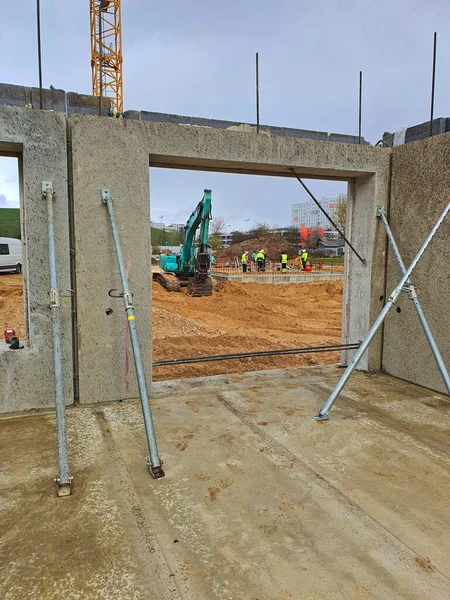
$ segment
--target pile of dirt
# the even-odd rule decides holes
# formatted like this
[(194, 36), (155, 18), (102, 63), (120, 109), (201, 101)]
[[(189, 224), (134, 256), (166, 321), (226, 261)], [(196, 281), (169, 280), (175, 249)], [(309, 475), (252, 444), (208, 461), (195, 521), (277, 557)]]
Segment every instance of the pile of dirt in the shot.
[(266, 253), (266, 259), (270, 261), (278, 262), (282, 253), (287, 253), (289, 259), (295, 258), (298, 254), (298, 249), (290, 243), (285, 240), (281, 235), (271, 235), (273, 236), (263, 237), (247, 240), (240, 243), (231, 245), (227, 248), (218, 250), (215, 255), (216, 261), (224, 261), (231, 260), (237, 256), (240, 257), (247, 250), (250, 257), (254, 251), (259, 252), (262, 248)]
[[(253, 283), (226, 282), (221, 285), (221, 291), (210, 297), (191, 298), (182, 293), (168, 293), (159, 284), (153, 283), (153, 311), (162, 311), (153, 324), (154, 343), (153, 348), (153, 360), (184, 358), (208, 355), (249, 352), (253, 351), (323, 345), (340, 343), (342, 300), (342, 281), (282, 285), (264, 285)], [(157, 380), (194, 377), (257, 370), (335, 363), (339, 361), (339, 353), (313, 354), (258, 358), (154, 368), (152, 377)], [(171, 320), (181, 316), (183, 320)], [(192, 326), (192, 336), (188, 333)]]
[(217, 330), (209, 328), (193, 320), (172, 313), (162, 308), (152, 307), (152, 323), (153, 339), (165, 339), (168, 337), (208, 336), (217, 335), (221, 332)]
[(4, 273), (0, 275), (0, 334), (3, 338), (3, 331), (7, 328), (13, 328), (19, 338), (23, 339), (25, 333), (24, 326), (23, 286), (22, 279), (22, 275)]

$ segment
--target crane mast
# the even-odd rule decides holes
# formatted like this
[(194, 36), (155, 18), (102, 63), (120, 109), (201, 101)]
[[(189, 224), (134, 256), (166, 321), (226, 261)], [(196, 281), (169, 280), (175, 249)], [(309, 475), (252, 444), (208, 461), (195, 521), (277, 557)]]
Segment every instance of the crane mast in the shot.
[[(122, 44), (121, 17), (121, 0), (90, 0), (91, 53), (92, 83), (92, 94), (99, 97), (106, 97), (111, 99), (115, 112), (123, 113)], [(100, 115), (102, 109), (100, 102)]]

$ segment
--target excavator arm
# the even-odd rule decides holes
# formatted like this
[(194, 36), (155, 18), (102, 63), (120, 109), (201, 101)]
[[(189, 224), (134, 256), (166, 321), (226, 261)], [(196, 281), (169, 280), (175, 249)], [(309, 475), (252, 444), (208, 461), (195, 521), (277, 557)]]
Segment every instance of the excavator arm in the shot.
[[(212, 283), (210, 275), (210, 270), (212, 262), (212, 254), (211, 247), (208, 242), (209, 234), (209, 225), (211, 218), (212, 197), (211, 190), (205, 189), (203, 197), (189, 218), (185, 226), (185, 240), (179, 256), (160, 254), (160, 266), (163, 272), (156, 274), (156, 279), (170, 291), (179, 291), (181, 283), (188, 281), (187, 295), (196, 296), (212, 295)], [(198, 240), (196, 234), (199, 229)]]

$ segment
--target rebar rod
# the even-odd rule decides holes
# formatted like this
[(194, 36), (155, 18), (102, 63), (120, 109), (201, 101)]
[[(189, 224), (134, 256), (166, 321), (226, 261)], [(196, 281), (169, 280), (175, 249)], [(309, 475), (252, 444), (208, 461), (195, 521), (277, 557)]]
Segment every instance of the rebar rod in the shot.
[(358, 143), (361, 144), (362, 136), (362, 87), (363, 73), (364, 72), (360, 71), (359, 84), (359, 116)]
[(437, 36), (437, 32), (434, 32), (433, 50), (432, 69), (431, 99), (430, 118), (430, 123), (429, 132), (430, 138), (433, 134), (433, 127), (434, 109), (435, 87), (436, 63)]
[[(406, 283), (409, 286), (411, 299), (416, 310), (439, 370), (448, 392), (450, 396), (450, 378), (446, 367), (435, 340), (432, 333), (417, 295), (416, 289), (409, 278)], [(381, 218), (387, 235), (392, 247), (398, 263), (403, 275), (406, 271), (406, 268), (397, 245), (394, 238), (391, 230), (383, 207), (379, 207), (377, 215)]]
[(61, 319), (59, 290), (57, 282), (56, 259), (53, 210), (54, 195), (52, 182), (45, 180), (42, 184), (42, 195), (47, 204), (48, 236), (49, 254), (50, 288), (49, 294), (52, 323), (54, 380), (58, 460), (58, 476), (56, 480), (58, 496), (68, 496), (71, 492), (71, 478), (69, 474), (69, 469), (65, 409), (64, 384), (61, 342)]
[(298, 348), (275, 350), (261, 351), (257, 351), (246, 353), (240, 353), (220, 355), (201, 356), (197, 357), (155, 361), (152, 363), (153, 367), (166, 366), (173, 366), (185, 364), (241, 359), (259, 357), (286, 355), (314, 353), (332, 352), (344, 350), (357, 349), (360, 344), (354, 343), (355, 344), (334, 345)]
[(42, 72), (42, 64), (41, 41), (41, 33), (40, 10), (40, 0), (37, 0), (37, 35), (38, 57), (38, 64), (39, 86), (40, 109), (43, 109), (43, 93)]
[(450, 209), (450, 198), (437, 221), (408, 268), (406, 270), (402, 278), (391, 294), (382, 310), (369, 331), (366, 337), (353, 357), (345, 371), (329, 397), (317, 414), (313, 418), (319, 421), (329, 419), (328, 413), (354, 370), (360, 361), (387, 315), (393, 306), (401, 291), (434, 236)]
[(361, 256), (346, 237), (345, 234), (321, 205), (294, 169), (290, 169), (296, 178), (311, 198), (327, 219), (341, 236), (349, 247), (363, 264), (366, 263), (365, 259)]
[(259, 123), (260, 125), (259, 116), (259, 54), (257, 51), (256, 56), (256, 117), (257, 133), (259, 133)]
[(148, 392), (139, 341), (133, 302), (126, 273), (125, 263), (120, 242), (119, 234), (116, 221), (112, 195), (110, 189), (102, 189), (102, 200), (107, 206), (121, 279), (123, 291), (123, 297), (128, 326), (131, 340), (140, 396), (149, 454), (148, 470), (154, 478), (164, 477), (164, 473), (158, 451), (154, 426), (151, 412)]

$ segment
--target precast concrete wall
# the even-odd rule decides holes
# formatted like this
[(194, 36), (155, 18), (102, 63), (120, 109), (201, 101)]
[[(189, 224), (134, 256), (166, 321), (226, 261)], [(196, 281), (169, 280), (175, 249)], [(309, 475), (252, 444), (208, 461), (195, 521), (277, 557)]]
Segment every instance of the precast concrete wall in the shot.
[(72, 147), (77, 305), (79, 371), (79, 399), (81, 404), (125, 399), (139, 396), (126, 315), (122, 298), (112, 298), (107, 294), (113, 289), (120, 294), (122, 287), (107, 209), (101, 198), (101, 188), (110, 188), (115, 199), (114, 204), (118, 229), (134, 303), (144, 365), (149, 387), (151, 380), (152, 317), (151, 312), (151, 257), (149, 171), (149, 141), (140, 128), (138, 132), (125, 120), (73, 115), (70, 119)]
[[(79, 402), (84, 404), (138, 397), (132, 352), (122, 298), (111, 298), (109, 291), (122, 289), (106, 206), (101, 201), (101, 188), (111, 188), (114, 196), (117, 221), (134, 301), (147, 381), (151, 382), (151, 263), (149, 166), (293, 177), (292, 169), (304, 177), (341, 179), (350, 181), (348, 235), (365, 260), (363, 265), (347, 249), (343, 342), (353, 342), (362, 339), (379, 310), (379, 297), (384, 291), (384, 238), (380, 237), (375, 217), (377, 204), (388, 204), (391, 149), (275, 135), (268, 131), (259, 134), (246, 128), (229, 129), (154, 121), (119, 119), (85, 115), (95, 104), (77, 96), (83, 106), (67, 114), (1, 105), (0, 150), (18, 153), (23, 159), (23, 215), (27, 262), (26, 279), (30, 348), (16, 353), (5, 351), (0, 356), (1, 412), (51, 406), (53, 402), (53, 374), (50, 315), (47, 294), (49, 287), (47, 239), (45, 204), (41, 199), (41, 180), (53, 180), (57, 194), (55, 222), (60, 290), (68, 289), (70, 266), (67, 181), (72, 182), (76, 307)], [(63, 335), (66, 391), (67, 402), (72, 401), (72, 369), (70, 317), (70, 297), (63, 298)], [(381, 368), (381, 343), (378, 337), (360, 367), (375, 370)], [(66, 145), (70, 148), (71, 172), (67, 171)], [(70, 138), (66, 141), (66, 118)]]
[[(47, 221), (47, 204), (42, 198), (42, 181), (52, 180), (55, 192), (54, 220), (58, 284), (61, 291), (62, 347), (66, 404), (73, 403), (72, 376), (72, 345), (70, 283), (66, 135), (66, 125), (63, 113), (49, 112), (4, 105), (0, 107), (0, 155), (18, 156), (21, 167), (21, 204), (25, 309), (27, 335), (28, 339), (23, 350), (10, 351), (5, 345), (0, 353), (0, 413), (54, 406), (52, 328), (48, 294), (50, 287)], [(4, 274), (0, 276), (0, 298), (2, 282), (8, 275)]]
[[(392, 185), (390, 215), (390, 225), (405, 264), (409, 265), (447, 203), (450, 195), (450, 132), (445, 134), (393, 148)], [(386, 320), (384, 331), (383, 369), (389, 374), (441, 392), (446, 391), (412, 302), (407, 295), (402, 294), (397, 303), (400, 313), (392, 309)], [(419, 298), (431, 329), (447, 366), (450, 370), (450, 313), (449, 308), (450, 286), (450, 216), (448, 216), (435, 236), (412, 275), (411, 280), (417, 287)], [(392, 250), (388, 250), (387, 288), (388, 295), (401, 278), (401, 273)]]

